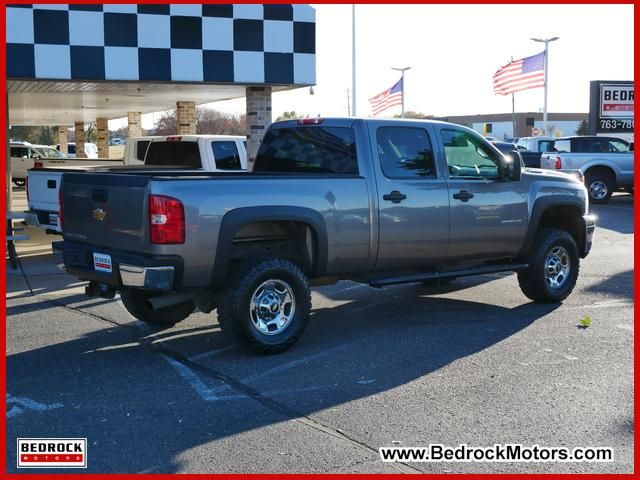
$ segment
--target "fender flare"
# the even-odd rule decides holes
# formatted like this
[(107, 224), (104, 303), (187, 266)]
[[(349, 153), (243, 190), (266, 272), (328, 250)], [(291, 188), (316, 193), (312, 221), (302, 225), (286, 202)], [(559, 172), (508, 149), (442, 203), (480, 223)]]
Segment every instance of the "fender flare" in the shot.
[(279, 221), (293, 221), (307, 224), (313, 229), (317, 240), (317, 253), (316, 264), (312, 274), (321, 275), (326, 271), (328, 254), (328, 235), (325, 221), (320, 213), (309, 208), (290, 206), (261, 206), (257, 207), (243, 207), (232, 210), (224, 215), (220, 227), (211, 282), (213, 286), (223, 286), (227, 277), (234, 236), (245, 225), (256, 222)]
[(522, 247), (519, 253), (520, 257), (528, 255), (537, 234), (540, 221), (543, 215), (549, 208), (556, 207), (577, 207), (581, 214), (581, 218), (585, 214), (583, 201), (575, 196), (567, 195), (550, 195), (552, 196), (542, 197), (536, 200), (533, 206), (528, 227)]

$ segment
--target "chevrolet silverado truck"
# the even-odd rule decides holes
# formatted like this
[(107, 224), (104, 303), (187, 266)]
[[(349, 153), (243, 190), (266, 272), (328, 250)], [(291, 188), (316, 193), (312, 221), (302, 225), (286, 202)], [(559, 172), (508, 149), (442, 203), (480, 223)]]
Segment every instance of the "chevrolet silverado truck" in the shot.
[(264, 354), (281, 352), (296, 342), (308, 322), (311, 305), (310, 285), (331, 284), (345, 278), (377, 287), (410, 282), (438, 282), (462, 276), (500, 272), (516, 272), (523, 294), (537, 302), (560, 302), (568, 296), (576, 284), (580, 262), (590, 251), (595, 228), (594, 216), (589, 215), (586, 187), (573, 176), (549, 171), (527, 171), (469, 128), (437, 121), (364, 119), (317, 119), (277, 122), (268, 129), (251, 173), (175, 173), (170, 176), (140, 172), (70, 173), (62, 177), (61, 214), (63, 241), (52, 244), (65, 271), (87, 282), (86, 295), (113, 298), (118, 291), (125, 307), (135, 318), (153, 325), (171, 326), (198, 310), (209, 313), (217, 308), (218, 322), (225, 333), (249, 349)]
[(542, 154), (541, 161), (541, 168), (545, 169), (565, 171), (570, 170), (580, 170), (585, 177), (585, 181), (591, 202), (595, 204), (607, 203), (615, 190), (622, 188), (633, 194), (634, 176), (634, 154), (632, 144), (624, 140), (613, 137), (587, 136), (576, 136), (555, 139), (553, 151)]

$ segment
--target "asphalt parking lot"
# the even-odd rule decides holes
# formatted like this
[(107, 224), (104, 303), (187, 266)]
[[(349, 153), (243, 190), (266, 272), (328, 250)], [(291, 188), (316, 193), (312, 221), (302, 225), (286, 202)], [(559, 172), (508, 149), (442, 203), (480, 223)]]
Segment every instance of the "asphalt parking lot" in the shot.
[[(88, 441), (88, 471), (97, 473), (172, 472), (559, 472), (632, 473), (633, 465), (633, 197), (617, 193), (608, 205), (591, 208), (600, 217), (593, 251), (583, 263), (576, 291), (561, 305), (536, 305), (523, 296), (513, 275), (502, 274), (460, 279), (442, 289), (415, 284), (377, 290), (350, 282), (314, 289), (312, 320), (300, 343), (283, 354), (261, 358), (228, 345), (220, 332), (215, 314), (196, 314), (172, 329), (155, 332), (129, 315), (119, 300), (90, 300), (82, 295), (82, 285), (53, 267), (48, 243), (51, 239), (31, 230), (32, 239), (18, 245), (24, 272), (7, 269), (7, 466), (16, 472), (16, 437), (86, 437)], [(431, 463), (391, 464), (381, 462), (377, 450), (380, 446), (425, 446), (430, 443), (483, 446), (504, 443), (551, 446), (605, 446), (615, 448), (614, 463)], [(580, 318), (591, 316), (591, 327), (579, 328)], [(25, 192), (16, 192), (18, 206)]]

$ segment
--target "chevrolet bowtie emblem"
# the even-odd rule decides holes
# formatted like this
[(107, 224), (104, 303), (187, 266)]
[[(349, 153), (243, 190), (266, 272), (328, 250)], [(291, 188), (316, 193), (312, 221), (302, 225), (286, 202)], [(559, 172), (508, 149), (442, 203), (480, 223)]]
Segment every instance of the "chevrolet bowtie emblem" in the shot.
[(99, 221), (104, 221), (105, 217), (106, 217), (107, 213), (106, 211), (99, 208), (93, 211), (93, 218)]

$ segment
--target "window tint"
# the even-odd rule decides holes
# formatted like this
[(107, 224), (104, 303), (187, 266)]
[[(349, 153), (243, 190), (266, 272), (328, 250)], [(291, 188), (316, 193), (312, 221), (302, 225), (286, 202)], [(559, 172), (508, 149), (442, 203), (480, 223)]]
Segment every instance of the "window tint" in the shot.
[(443, 129), (442, 134), (443, 144), (449, 172), (449, 176), (453, 178), (467, 178), (492, 179), (498, 177), (498, 165), (499, 161), (498, 154), (494, 151), (478, 136), (466, 131), (449, 129)]
[(571, 152), (577, 153), (596, 152), (602, 152), (602, 147), (603, 142), (594, 141), (591, 139), (581, 138), (571, 140)]
[(241, 170), (241, 165), (240, 158), (235, 141), (214, 141), (212, 144), (212, 149), (217, 169), (224, 170)]
[(28, 153), (28, 148), (22, 147), (11, 147), (11, 157), (16, 157), (18, 158), (27, 157), (29, 152)]
[(167, 166), (183, 168), (202, 168), (197, 142), (189, 141), (157, 141), (159, 142), (150, 142), (146, 156), (145, 165), (158, 166)]
[(137, 160), (144, 161), (145, 156), (150, 142), (149, 140), (139, 140), (141, 141), (137, 141), (135, 157)]
[(399, 127), (382, 127), (377, 130), (377, 146), (383, 174), (390, 178), (435, 177), (436, 173), (432, 146), (426, 131), (421, 128)]
[(278, 128), (269, 130), (266, 135), (259, 149), (253, 171), (326, 173), (349, 174), (358, 174), (354, 135), (353, 128), (342, 127), (304, 126), (306, 127)]
[(67, 145), (67, 150), (68, 154), (75, 154), (76, 152), (76, 150), (75, 145)]

